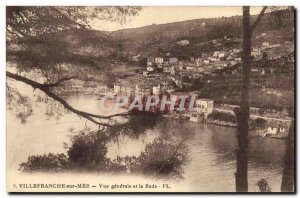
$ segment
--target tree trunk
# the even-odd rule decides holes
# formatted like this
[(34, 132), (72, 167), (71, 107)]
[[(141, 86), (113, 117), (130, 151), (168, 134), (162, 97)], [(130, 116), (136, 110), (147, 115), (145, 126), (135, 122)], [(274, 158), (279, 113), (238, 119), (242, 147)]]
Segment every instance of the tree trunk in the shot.
[(295, 171), (294, 162), (295, 164), (294, 157), (294, 119), (293, 121), (291, 124), (291, 125), (287, 141), (286, 142), (286, 151), (284, 165), (283, 173), (282, 178), (281, 191), (284, 192), (294, 192), (294, 173), (295, 175), (294, 169)]
[(237, 136), (238, 144), (238, 148), (236, 154), (237, 166), (236, 175), (236, 192), (248, 192), (248, 133), (249, 127), (248, 123), (249, 117), (249, 76), (252, 59), (251, 56), (251, 37), (250, 14), (250, 6), (243, 6), (243, 44), (242, 67), (242, 81), (241, 94), (240, 109), (236, 113), (238, 126), (238, 132)]

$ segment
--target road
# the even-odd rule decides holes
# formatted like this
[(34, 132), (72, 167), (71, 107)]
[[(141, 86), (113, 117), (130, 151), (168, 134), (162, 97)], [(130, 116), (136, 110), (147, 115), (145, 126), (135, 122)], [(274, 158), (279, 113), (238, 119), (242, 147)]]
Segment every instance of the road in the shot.
[[(250, 115), (250, 118), (254, 118), (255, 119), (260, 118), (270, 121), (278, 121), (289, 122), (293, 121), (291, 119), (287, 119), (275, 118), (267, 117), (265, 116), (253, 115), (254, 114)], [(231, 110), (222, 109), (218, 108), (214, 108), (214, 110), (221, 112), (229, 113), (234, 115), (234, 112)]]

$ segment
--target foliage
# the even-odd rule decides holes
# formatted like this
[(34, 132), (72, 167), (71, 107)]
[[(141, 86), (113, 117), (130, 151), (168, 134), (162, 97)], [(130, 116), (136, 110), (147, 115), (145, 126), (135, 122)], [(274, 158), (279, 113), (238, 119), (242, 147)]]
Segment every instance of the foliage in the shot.
[(64, 154), (57, 154), (49, 153), (49, 154), (29, 156), (27, 162), (23, 163), (20, 164), (20, 170), (27, 171), (59, 171), (66, 168), (69, 162), (67, 156)]
[(258, 129), (263, 129), (267, 128), (267, 121), (265, 119), (261, 118), (257, 118), (256, 120), (255, 118), (255, 124)]
[(161, 113), (143, 111), (143, 112), (138, 111), (134, 111), (130, 116), (126, 122), (122, 124), (118, 124), (111, 127), (107, 129), (106, 133), (113, 141), (115, 140), (117, 141), (119, 136), (124, 135), (128, 136), (131, 138), (137, 138), (142, 134), (149, 129), (153, 129), (161, 118), (162, 117)]
[[(7, 58), (8, 66), (13, 66), (14, 74), (7, 70), (7, 77), (26, 83), (34, 88), (40, 90), (53, 99), (60, 102), (65, 107), (69, 107), (68, 103), (55, 88), (58, 84), (54, 84), (67, 76), (70, 79), (86, 75), (88, 70), (92, 69), (103, 75), (110, 76), (109, 71), (104, 67), (110, 67), (111, 59), (107, 58), (112, 53), (110, 48), (104, 53), (95, 53), (92, 47), (102, 45), (104, 40), (109, 37), (105, 32), (99, 38), (98, 35), (94, 35), (93, 40), (79, 35), (90, 36), (92, 31), (89, 31), (89, 25), (93, 20), (102, 21), (107, 21), (123, 23), (130, 17), (135, 16), (141, 8), (140, 7), (100, 6), (96, 7), (72, 6), (7, 6), (6, 11), (7, 51)], [(67, 109), (88, 119), (96, 124), (102, 124), (86, 114), (75, 109), (69, 108)], [(32, 79), (23, 77), (29, 73), (34, 74)], [(75, 34), (82, 38), (78, 41), (71, 36)], [(20, 114), (22, 118), (28, 115)], [(44, 82), (38, 83), (37, 79)], [(62, 87), (62, 81), (58, 86)], [(101, 48), (106, 49), (104, 45)], [(77, 32), (72, 34), (69, 32)], [(94, 53), (86, 53), (92, 51)]]
[(82, 132), (72, 137), (71, 144), (71, 145), (68, 149), (67, 153), (68, 153), (70, 163), (75, 167), (90, 169), (104, 169), (107, 162), (106, 153), (107, 155), (107, 149), (106, 144), (108, 140), (106, 135), (104, 133), (96, 131), (89, 131), (87, 132)]
[[(173, 23), (154, 25), (138, 28), (121, 30), (113, 33), (112, 36), (115, 40), (121, 37), (129, 40), (124, 42), (127, 52), (139, 53), (143, 56), (153, 56), (162, 55), (168, 52), (182, 60), (186, 60), (190, 58), (190, 56), (199, 57), (203, 53), (208, 53), (228, 47), (238, 48), (242, 47), (240, 42), (235, 42), (235, 38), (241, 38), (242, 34), (242, 16), (234, 16), (230, 17), (211, 18), (191, 20), (187, 21)], [(257, 27), (257, 29), (254, 34), (260, 35), (261, 33), (280, 29), (269, 23), (273, 17), (270, 13), (266, 13)], [(286, 32), (292, 32), (291, 30), (294, 25), (294, 16), (287, 14), (283, 15), (284, 21), (280, 27)], [(231, 39), (231, 41), (223, 42), (221, 46), (215, 46), (208, 42), (214, 39), (223, 39), (224, 35)], [(175, 42), (183, 39), (190, 40), (190, 44), (186, 46), (178, 46)], [(258, 16), (252, 15), (250, 20), (253, 20)], [(287, 37), (283, 37), (278, 40), (282, 41)], [(206, 25), (202, 26), (203, 21)], [(287, 12), (285, 9), (283, 12)]]
[[(251, 75), (251, 80), (249, 90), (249, 101), (251, 107), (255, 107), (267, 109), (275, 109), (280, 111), (285, 108), (289, 108), (294, 102), (294, 82), (293, 75), (279, 75), (270, 74), (266, 75)], [(199, 96), (202, 97), (214, 99), (215, 103), (223, 103), (235, 105), (239, 105), (240, 97), (241, 85), (240, 87), (241, 79), (241, 75), (218, 75), (209, 78), (210, 83), (206, 83), (203, 79), (203, 84), (201, 89), (199, 91)], [(263, 89), (264, 87), (270, 89), (271, 93), (269, 94)], [(277, 96), (277, 93), (282, 94)]]
[(236, 123), (236, 119), (235, 115), (231, 114), (232, 113), (227, 113), (215, 111), (212, 112), (212, 113), (208, 115), (208, 119), (217, 120), (223, 121), (227, 122)]
[(166, 177), (176, 179), (182, 178), (183, 168), (188, 162), (188, 158), (187, 154), (188, 150), (186, 146), (180, 141), (164, 137), (157, 138), (151, 143), (147, 144), (145, 149), (138, 157), (132, 156), (118, 157), (112, 160), (106, 157), (108, 137), (104, 133), (88, 131), (90, 132), (82, 132), (76, 135), (72, 139), (72, 145), (67, 149), (68, 157), (63, 154), (55, 154), (51, 153), (47, 155), (33, 155), (28, 158), (27, 162), (20, 164), (20, 170), (25, 171), (54, 171), (77, 170), (97, 171), (101, 170), (117, 172), (129, 172), (142, 173), (149, 176), (162, 177)]
[[(7, 49), (7, 56), (8, 60), (16, 61), (17, 67), (20, 71), (30, 71), (34, 68), (43, 71), (54, 70), (58, 64), (65, 64), (69, 63), (77, 65), (96, 66), (96, 62), (100, 62), (99, 51), (96, 55), (92, 53), (85, 54), (81, 51), (75, 51), (85, 46), (85, 51), (90, 52), (90, 48), (94, 46), (90, 43), (93, 42), (95, 46), (98, 43), (105, 43), (109, 42), (108, 36), (104, 34), (93, 34), (93, 31), (89, 30), (89, 25), (93, 20), (104, 21), (114, 21), (124, 23), (128, 17), (135, 16), (140, 9), (139, 7), (120, 7), (116, 6), (84, 7), (66, 6), (62, 7), (46, 6), (39, 7), (35, 6), (20, 7), (16, 6), (9, 6), (7, 9), (7, 21), (6, 28), (8, 36)], [(81, 37), (78, 41), (77, 37)]]
[(268, 183), (265, 179), (262, 179), (258, 181), (256, 185), (259, 187), (260, 192), (271, 192), (271, 188)]
[(270, 6), (269, 8), (271, 12), (270, 14), (270, 18), (269, 25), (273, 27), (274, 28), (283, 28), (289, 25), (290, 21), (286, 19), (289, 17), (293, 17), (294, 13), (294, 8), (292, 7), (290, 8), (286, 6)]
[(144, 174), (148, 174), (158, 176), (166, 176), (175, 178), (182, 177), (183, 170), (183, 166), (187, 165), (188, 159), (187, 154), (188, 150), (186, 146), (182, 142), (171, 139), (167, 139), (162, 137), (156, 139), (151, 143), (146, 145), (145, 149), (137, 159), (138, 165), (138, 169), (144, 173)]
[(203, 88), (205, 83), (204, 83), (202, 78), (201, 77), (194, 79), (190, 78), (186, 76), (184, 76), (182, 80), (184, 82), (182, 83), (187, 83), (191, 85), (189, 86), (185, 86), (181, 89), (177, 90), (179, 91), (186, 92), (194, 91), (198, 91)]
[(96, 18), (100, 21), (106, 20), (107, 21), (124, 23), (128, 17), (136, 15), (140, 8), (138, 7), (134, 7), (106, 6), (90, 7), (80, 6), (8, 6), (6, 10), (6, 24), (9, 35), (14, 36), (34, 36), (42, 34), (51, 33), (60, 31), (64, 30), (82, 28), (90, 27), (89, 25), (92, 19)]
[(7, 103), (7, 108), (11, 111), (16, 115), (16, 117), (20, 119), (22, 123), (25, 123), (28, 117), (32, 115), (33, 110), (32, 109), (31, 101), (30, 101), (29, 97), (24, 96), (20, 94), (20, 92), (16, 89), (7, 85), (6, 100), (7, 98), (6, 105)]

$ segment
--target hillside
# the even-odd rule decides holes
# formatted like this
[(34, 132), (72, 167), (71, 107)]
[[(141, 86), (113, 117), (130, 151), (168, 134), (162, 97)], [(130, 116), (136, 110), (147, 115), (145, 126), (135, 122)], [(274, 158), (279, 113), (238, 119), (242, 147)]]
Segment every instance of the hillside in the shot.
[[(112, 32), (112, 38), (121, 44), (126, 52), (135, 54), (139, 53), (144, 56), (153, 55), (158, 55), (165, 52), (170, 52), (174, 55), (185, 58), (187, 53), (191, 56), (196, 56), (208, 50), (216, 50), (207, 45), (207, 42), (213, 39), (219, 39), (225, 36), (236, 39), (228, 43), (226, 47), (230, 46), (237, 47), (241, 45), (241, 39), (237, 39), (242, 37), (242, 16), (234, 16), (232, 17), (211, 18), (205, 19), (200, 19), (157, 25), (153, 25), (137, 28), (121, 30)], [(275, 35), (271, 38), (268, 38), (272, 43), (279, 40), (275, 36), (283, 37), (286, 39), (292, 39), (293, 37), (294, 18), (293, 14), (287, 11), (277, 11), (272, 14), (268, 13), (263, 17), (254, 34), (254, 37), (264, 32), (271, 33), (266, 35)], [(190, 44), (184, 47), (176, 45), (176, 42), (184, 39), (189, 40)], [(254, 22), (257, 16), (251, 16), (251, 18)], [(257, 44), (254, 40), (254, 45)]]
[[(82, 55), (85, 60), (81, 63), (84, 64), (93, 60), (94, 63), (106, 61), (124, 61), (128, 60), (128, 55), (135, 55), (140, 54), (142, 59), (151, 56), (164, 56), (167, 52), (172, 56), (177, 56), (180, 60), (189, 59), (191, 56), (198, 57), (203, 53), (209, 53), (216, 50), (221, 50), (231, 48), (241, 48), (242, 26), (242, 16), (227, 17), (200, 19), (157, 25), (153, 25), (137, 28), (127, 29), (111, 32), (100, 31), (89, 29), (66, 31), (45, 35), (48, 39), (43, 39), (44, 47), (40, 45), (40, 41), (31, 41), (34, 54), (38, 52), (39, 56), (29, 57), (35, 59), (40, 56), (42, 60), (51, 55), (55, 59), (60, 56), (62, 51), (70, 52), (75, 55)], [(265, 41), (272, 43), (281, 43), (288, 40), (293, 42), (294, 36), (294, 14), (288, 11), (279, 11), (265, 14), (253, 35), (253, 46), (260, 45)], [(217, 39), (221, 39), (225, 36), (231, 39), (225, 39), (217, 45), (212, 44), (212, 40)], [(183, 46), (179, 45), (175, 43), (181, 40), (188, 40), (190, 44)], [(49, 53), (49, 45), (53, 46), (54, 51)], [(60, 59), (66, 59), (64, 53)], [(29, 60), (26, 54), (24, 61)], [(251, 16), (253, 21), (257, 16)], [(266, 35), (261, 37), (262, 32)], [(73, 56), (70, 57), (76, 61)]]
[[(166, 24), (145, 26), (140, 28), (128, 29), (112, 32), (98, 31), (90, 29), (72, 30), (68, 30), (32, 38), (25, 41), (30, 43), (30, 47), (23, 52), (19, 49), (13, 49), (13, 47), (7, 47), (7, 60), (16, 58), (23, 62), (24, 69), (28, 68), (41, 67), (51, 70), (54, 65), (68, 63), (72, 67), (79, 66), (80, 70), (84, 68), (91, 77), (101, 71), (102, 74), (93, 79), (100, 80), (107, 84), (112, 85), (115, 81), (115, 77), (126, 77), (131, 75), (135, 75), (138, 71), (144, 70), (146, 66), (145, 58), (152, 56), (166, 56), (167, 52), (170, 56), (174, 56), (181, 60), (189, 59), (191, 57), (199, 57), (204, 53), (211, 53), (218, 50), (228, 51), (233, 48), (241, 48), (242, 42), (242, 16), (236, 16), (232, 17), (226, 17), (206, 19), (199, 19)], [(290, 104), (293, 104), (294, 84), (294, 80), (291, 76), (293, 70), (289, 73), (279, 72), (276, 74), (261, 76), (253, 76), (253, 82), (250, 87), (250, 95), (251, 105), (258, 107), (272, 107), (278, 109), (282, 109)], [(254, 33), (252, 41), (253, 47), (261, 46), (262, 42), (268, 42), (271, 44), (282, 44), (288, 41), (294, 41), (294, 15), (286, 10), (273, 13), (268, 13), (263, 17), (261, 22)], [(218, 76), (213, 76), (196, 83), (192, 91), (198, 91), (200, 96), (213, 99), (218, 103), (238, 104), (239, 100), (240, 86), (240, 76), (235, 74), (230, 75)], [(284, 51), (293, 52), (293, 48), (286, 50), (285, 46), (272, 51), (272, 53)], [(131, 57), (139, 54), (139, 61), (128, 61)], [(187, 45), (179, 45), (177, 42), (183, 40), (189, 41)], [(277, 61), (274, 66), (283, 67)], [(257, 16), (252, 16), (253, 21)], [(89, 65), (92, 69), (86, 68)]]

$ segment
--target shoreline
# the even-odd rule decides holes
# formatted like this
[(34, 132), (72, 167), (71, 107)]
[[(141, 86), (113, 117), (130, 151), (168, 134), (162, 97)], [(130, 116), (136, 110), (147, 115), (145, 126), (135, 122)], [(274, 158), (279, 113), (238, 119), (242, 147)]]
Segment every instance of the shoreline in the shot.
[[(233, 128), (237, 128), (237, 123), (229, 122), (224, 121), (216, 119), (207, 119), (207, 121), (203, 121), (195, 122), (190, 120), (188, 116), (181, 114), (178, 115), (166, 114), (164, 117), (168, 119), (178, 119), (190, 122), (205, 124), (208, 124), (220, 126)], [(272, 134), (267, 133), (267, 128), (263, 129), (249, 129), (249, 134), (252, 134), (250, 135), (264, 138), (266, 137), (270, 138), (283, 139), (287, 138), (288, 132), (284, 133)]]

